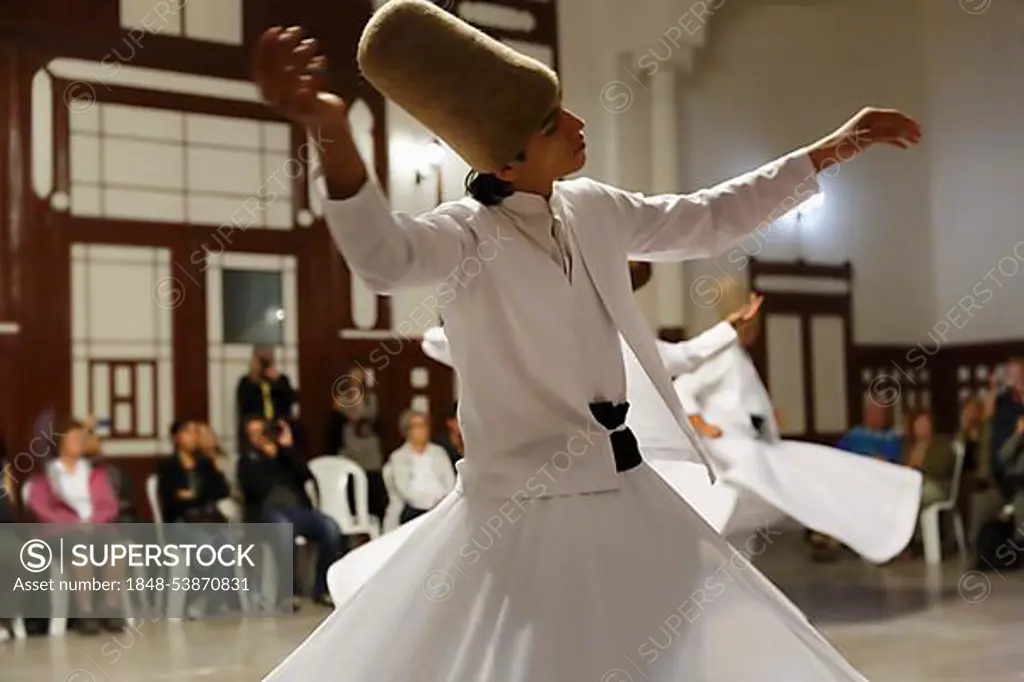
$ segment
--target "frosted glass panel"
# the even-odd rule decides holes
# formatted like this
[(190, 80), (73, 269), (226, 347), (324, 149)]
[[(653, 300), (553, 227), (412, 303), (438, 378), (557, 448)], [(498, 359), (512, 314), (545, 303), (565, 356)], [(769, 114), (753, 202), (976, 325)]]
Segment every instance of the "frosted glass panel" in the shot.
[(815, 430), (821, 433), (833, 433), (845, 431), (848, 427), (848, 408), (846, 375), (847, 363), (845, 352), (845, 328), (843, 318), (836, 316), (814, 316), (811, 323), (812, 354)]
[(798, 316), (777, 314), (767, 316), (765, 327), (767, 346), (767, 371), (770, 384), (770, 393), (775, 408), (782, 411), (785, 422), (781, 430), (784, 434), (800, 435), (806, 432), (806, 418), (804, 403), (803, 343), (801, 333), (801, 320)]
[(147, 364), (136, 365), (136, 384), (135, 391), (136, 425), (137, 435), (144, 437), (156, 437), (156, 426), (153, 422), (155, 400), (156, 380), (154, 366)]
[(103, 104), (101, 110), (101, 125), (105, 134), (123, 137), (135, 137), (176, 143), (181, 144), (183, 137), (184, 114), (180, 112), (116, 104)]
[(119, 365), (114, 372), (114, 389), (115, 397), (119, 398), (130, 397), (132, 394), (132, 379), (133, 371), (131, 366)]
[(71, 210), (73, 214), (85, 217), (97, 217), (101, 215), (101, 190), (97, 187), (82, 185), (73, 185), (71, 189)]
[(190, 192), (209, 193), (224, 193), (237, 194), (241, 198), (255, 195), (262, 183), (260, 168), (260, 153), (252, 151), (239, 151), (223, 149), (190, 148), (188, 154), (188, 185)]
[(186, 123), (186, 140), (191, 144), (201, 144), (240, 147), (246, 149), (255, 149), (260, 147), (261, 122), (252, 120), (241, 120), (218, 116), (199, 114), (189, 114)]
[(88, 135), (72, 135), (70, 139), (70, 166), (72, 182), (79, 181), (90, 183), (99, 183), (101, 179), (100, 170), (100, 142), (97, 137)]
[(71, 210), (74, 215), (93, 216), (161, 222), (219, 225), (232, 220), (245, 222), (247, 227), (287, 230), (294, 226), (293, 185), (303, 172), (304, 161), (293, 157), (289, 151), (291, 130), (288, 125), (234, 117), (169, 111), (98, 103), (90, 109), (97, 111), (95, 119), (77, 126), (83, 130), (70, 136), (71, 188)]
[(103, 191), (103, 212), (105, 216), (113, 218), (150, 220), (154, 221), (185, 222), (184, 196), (177, 194), (173, 194), (150, 191), (108, 189)]
[(157, 142), (116, 139), (104, 140), (103, 159), (103, 182), (108, 185), (155, 188), (180, 191), (183, 186), (183, 151), (181, 146)]
[(184, 32), (189, 39), (205, 40), (236, 45), (242, 45), (242, 0), (189, 0), (186, 11)]
[(181, 35), (182, 13), (176, 9), (180, 6), (184, 6), (186, 2), (173, 2), (154, 0), (119, 0), (120, 10), (120, 23), (123, 28), (172, 35)]

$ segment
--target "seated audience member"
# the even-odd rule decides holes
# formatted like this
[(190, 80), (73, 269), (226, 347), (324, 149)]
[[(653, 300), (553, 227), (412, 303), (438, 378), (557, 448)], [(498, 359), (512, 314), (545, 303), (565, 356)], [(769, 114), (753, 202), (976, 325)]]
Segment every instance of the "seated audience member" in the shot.
[[(246, 422), (246, 441), (240, 454), (238, 477), (245, 501), (246, 522), (292, 524), (289, 540), (295, 535), (301, 535), (318, 546), (316, 576), (311, 596), (317, 604), (332, 605), (326, 586), (326, 574), (329, 567), (343, 552), (345, 547), (340, 528), (334, 520), (314, 508), (305, 489), (306, 482), (314, 480), (306, 464), (293, 449), (292, 435), (287, 422), (279, 422), (279, 433), (260, 417), (251, 417)], [(279, 595), (291, 594), (295, 586), (279, 584)]]
[[(1018, 418), (1014, 433), (1007, 439), (1000, 451), (999, 456), (1000, 463), (1007, 488), (1012, 492), (1011, 500), (1015, 515), (1018, 520), (1024, 519), (1024, 415)], [(1017, 530), (1024, 533), (1024, 528)]]
[(175, 446), (175, 453), (158, 465), (158, 484), (160, 504), (164, 522), (170, 524), (181, 522), (208, 523), (220, 523), (226, 521), (217, 506), (220, 501), (231, 496), (227, 480), (213, 461), (198, 449), (198, 426), (192, 421), (178, 421), (172, 427), (171, 433)]
[(104, 458), (102, 451), (102, 443), (97, 431), (97, 421), (93, 415), (89, 415), (82, 421), (86, 432), (85, 439), (85, 456), (91, 463), (104, 469), (110, 481), (111, 486), (118, 501), (118, 513), (115, 523), (133, 523), (138, 521), (138, 513), (132, 497), (132, 491), (128, 477), (124, 475), (123, 470), (108, 458)]
[[(229, 488), (225, 477), (213, 462), (198, 449), (198, 428), (194, 421), (176, 421), (171, 428), (171, 436), (175, 446), (175, 452), (159, 463), (157, 471), (159, 500), (168, 542), (180, 544), (211, 545), (217, 547), (230, 543), (230, 539), (210, 526), (197, 527), (191, 524), (220, 524), (227, 520), (221, 512), (218, 505), (229, 496)], [(234, 575), (232, 567), (215, 562), (210, 567), (195, 566), (190, 567), (190, 576), (229, 579)], [(214, 610), (232, 602), (233, 598), (227, 590), (209, 590), (202, 593), (209, 596)]]
[(458, 419), (457, 400), (451, 412), (445, 419), (446, 433), (440, 443), (447, 451), (453, 467), (464, 455), (464, 445)]
[(403, 524), (429, 511), (448, 495), (455, 485), (455, 476), (449, 455), (444, 448), (430, 441), (430, 429), (428, 417), (424, 413), (410, 411), (403, 416), (402, 429), (406, 436), (406, 442), (391, 454), (388, 462), (392, 467), (395, 488), (404, 505), (400, 519)]
[[(383, 455), (380, 436), (379, 411), (378, 398), (373, 383), (362, 368), (357, 365), (348, 370), (346, 390), (333, 396), (333, 409), (329, 425), (328, 440), (328, 452), (340, 454), (356, 462), (365, 472), (367, 477), (369, 514), (383, 519), (388, 500), (382, 472), (383, 464)], [(350, 507), (355, 505), (354, 487), (350, 486), (348, 491)]]
[(879, 458), (892, 463), (900, 463), (901, 451), (901, 436), (889, 427), (889, 408), (867, 398), (864, 404), (864, 424), (853, 428), (845, 434), (837, 444), (838, 448), (857, 454)]
[(1001, 493), (1005, 503), (1010, 503), (1014, 496), (1014, 488), (1004, 476), (1000, 454), (1004, 445), (1014, 433), (1018, 419), (1024, 415), (1024, 358), (1017, 357), (1010, 360), (1002, 371), (993, 373), (991, 379), (991, 387), (986, 398), (985, 413), (990, 422), (990, 432), (989, 455), (992, 466), (992, 476)]
[[(966, 529), (972, 529), (973, 525), (974, 498), (981, 478), (982, 462), (985, 451), (987, 429), (984, 418), (984, 408), (983, 401), (975, 396), (965, 402), (961, 411), (960, 432), (957, 439), (964, 449), (964, 461), (957, 504)], [(968, 530), (968, 543), (972, 539)]]
[(950, 490), (955, 463), (955, 457), (948, 437), (935, 433), (931, 413), (925, 410), (914, 410), (907, 416), (906, 434), (904, 440), (904, 464), (923, 473), (923, 481), (921, 507), (924, 508), (936, 502), (949, 499), (953, 491)]
[(243, 499), (237, 477), (237, 456), (233, 456), (223, 450), (217, 437), (210, 426), (204, 422), (196, 422), (197, 444), (199, 452), (213, 463), (226, 480), (229, 490), (229, 497), (221, 500), (218, 504), (218, 508), (229, 520), (238, 522), (242, 520), (241, 506)]
[[(34, 517), (41, 523), (89, 524), (88, 531), (75, 541), (84, 544), (94, 544), (99, 557), (103, 552), (101, 545), (115, 544), (119, 541), (115, 529), (106, 530), (94, 525), (114, 522), (118, 514), (118, 502), (106, 472), (102, 467), (95, 466), (86, 459), (86, 430), (81, 422), (71, 421), (58, 425), (54, 432), (57, 450), (56, 457), (46, 461), (42, 472), (34, 475), (26, 505)], [(99, 591), (75, 590), (73, 596), (77, 618), (73, 627), (86, 634), (98, 634), (102, 627), (112, 631), (122, 631), (125, 624), (122, 618), (95, 619), (92, 615), (95, 605), (93, 600), (104, 599), (109, 610), (119, 610), (121, 595), (117, 590)], [(68, 566), (74, 581), (117, 581), (122, 585), (126, 577), (123, 562), (112, 566), (108, 564), (101, 569), (102, 575), (95, 575), (92, 566)]]

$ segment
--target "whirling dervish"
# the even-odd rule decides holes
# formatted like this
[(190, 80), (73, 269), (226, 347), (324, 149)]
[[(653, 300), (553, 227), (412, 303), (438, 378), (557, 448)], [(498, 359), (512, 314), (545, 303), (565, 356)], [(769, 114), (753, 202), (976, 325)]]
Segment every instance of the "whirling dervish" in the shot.
[[(910, 542), (917, 522), (922, 484), (921, 473), (912, 468), (854, 454), (825, 445), (781, 438), (777, 412), (748, 352), (761, 334), (761, 317), (740, 329), (738, 342), (689, 373), (678, 375), (673, 384), (682, 401), (709, 426), (703, 430), (705, 444), (724, 480), (740, 492), (734, 516), (721, 529), (726, 536), (745, 531), (762, 520), (766, 508), (772, 508), (812, 530), (838, 540), (868, 560), (879, 564), (891, 560)], [(720, 313), (725, 314), (731, 306), (747, 297), (744, 288), (730, 281), (721, 286)]]
[[(645, 462), (626, 420), (628, 409), (620, 336), (625, 338), (702, 461), (711, 461), (687, 420), (630, 289), (628, 260), (677, 261), (715, 257), (745, 238), (782, 205), (801, 202), (819, 190), (819, 172), (854, 157), (839, 154), (855, 139), (907, 147), (921, 136), (917, 123), (896, 111), (865, 109), (829, 136), (750, 173), (706, 191), (647, 197), (588, 179), (561, 180), (582, 169), (586, 156), (584, 121), (564, 108), (558, 74), (426, 1), (392, 0), (378, 9), (362, 32), (357, 58), (366, 80), (452, 147), (473, 170), (469, 196), (416, 217), (393, 211), (363, 161), (348, 126), (345, 100), (327, 90), (326, 60), (300, 30), (267, 29), (255, 52), (254, 75), (263, 97), (278, 113), (322, 135), (320, 188), (326, 223), (349, 268), (379, 294), (444, 283), (470, 258), (503, 249), (441, 309), (460, 381), (459, 422), (466, 443), (454, 491), (415, 523), (402, 546), (265, 678), (268, 682), (295, 682), (326, 678), (351, 682), (397, 682), (413, 678), (454, 682), (540, 682), (630, 679), (622, 666), (631, 666), (649, 682), (863, 682), (865, 678), (755, 569)], [(673, 629), (668, 644), (652, 644), (652, 634), (669, 622)]]

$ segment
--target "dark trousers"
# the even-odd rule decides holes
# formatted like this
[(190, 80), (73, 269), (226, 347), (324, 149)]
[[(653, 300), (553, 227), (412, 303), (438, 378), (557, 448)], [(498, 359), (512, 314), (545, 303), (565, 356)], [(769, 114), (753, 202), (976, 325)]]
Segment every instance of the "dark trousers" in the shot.
[[(313, 599), (318, 600), (326, 594), (326, 576), (328, 568), (344, 553), (346, 546), (339, 526), (333, 519), (316, 510), (303, 507), (271, 509), (264, 513), (263, 520), (268, 523), (291, 524), (292, 528), (289, 534), (289, 542), (300, 534), (317, 547), (317, 558), (316, 575), (312, 592)], [(293, 574), (293, 584), (288, 586), (285, 572), (281, 569), (278, 587), (280, 600), (287, 594), (297, 592)], [(293, 567), (295, 557), (293, 552)]]
[(408, 522), (428, 512), (430, 510), (424, 510), (412, 507), (406, 504), (403, 509), (400, 515), (400, 525)]
[[(383, 519), (389, 500), (381, 470), (366, 470), (367, 482), (367, 504), (369, 513), (379, 519)], [(356, 506), (354, 485), (349, 485), (347, 493), (350, 510), (354, 510)]]

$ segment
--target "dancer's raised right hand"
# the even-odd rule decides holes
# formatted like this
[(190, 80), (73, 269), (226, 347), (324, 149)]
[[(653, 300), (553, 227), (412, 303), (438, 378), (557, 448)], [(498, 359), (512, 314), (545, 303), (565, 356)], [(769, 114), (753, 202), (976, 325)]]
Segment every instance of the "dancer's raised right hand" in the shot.
[(319, 44), (314, 38), (305, 37), (301, 27), (284, 28), (276, 26), (266, 30), (257, 42), (252, 59), (252, 77), (266, 103), (283, 117), (313, 129), (329, 128), (346, 124), (347, 106), (343, 99), (327, 90), (327, 58), (318, 53)]
[(316, 39), (304, 38), (301, 27), (271, 27), (261, 36), (253, 53), (252, 76), (267, 104), (280, 115), (315, 132), (323, 175), (329, 198), (341, 200), (353, 196), (365, 184), (368, 174), (351, 134), (345, 100), (327, 90), (327, 58), (319, 54)]

